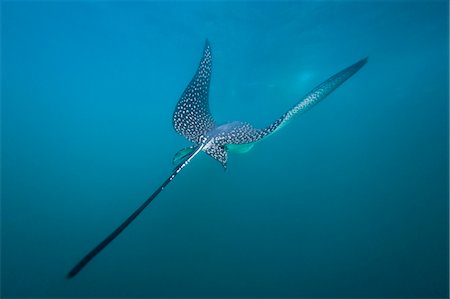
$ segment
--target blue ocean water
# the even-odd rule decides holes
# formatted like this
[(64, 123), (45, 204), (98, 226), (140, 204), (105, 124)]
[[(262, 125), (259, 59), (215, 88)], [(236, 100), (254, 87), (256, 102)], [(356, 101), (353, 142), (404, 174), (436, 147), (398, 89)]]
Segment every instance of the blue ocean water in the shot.
[[(449, 6), (447, 1), (366, 1), (198, 2), (1, 1), (2, 88), (1, 134), (1, 298), (192, 297), (449, 297), (448, 188)], [(170, 118), (177, 101), (196, 69), (206, 37), (210, 39), (213, 55), (213, 71), (210, 94), (211, 110), (217, 121), (245, 120), (261, 128), (279, 117), (313, 87), (355, 61), (369, 55), (369, 63), (320, 104), (244, 155), (230, 155), (227, 171), (205, 154), (196, 157), (131, 226), (71, 281), (65, 276), (78, 260), (126, 218), (171, 173), (173, 154), (190, 143), (174, 132)]]

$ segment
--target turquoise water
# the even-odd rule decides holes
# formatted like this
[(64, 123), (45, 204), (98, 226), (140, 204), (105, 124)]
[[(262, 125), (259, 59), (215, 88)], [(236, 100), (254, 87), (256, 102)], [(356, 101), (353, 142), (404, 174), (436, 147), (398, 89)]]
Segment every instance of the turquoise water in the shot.
[[(26, 2), (2, 1), (2, 81), (1, 298), (146, 297), (448, 297), (448, 164), (448, 42), (448, 1), (400, 2), (301, 2)], [(369, 63), (320, 104), (244, 155), (230, 154), (227, 171), (205, 154), (198, 155), (131, 226), (71, 281), (64, 277), (77, 261), (125, 219), (171, 173), (173, 154), (190, 143), (173, 131), (171, 119), (176, 102), (195, 71), (206, 37), (212, 42), (213, 70), (210, 94), (211, 111), (219, 123), (242, 119), (262, 128), (280, 116), (313, 87), (350, 64), (368, 55)]]

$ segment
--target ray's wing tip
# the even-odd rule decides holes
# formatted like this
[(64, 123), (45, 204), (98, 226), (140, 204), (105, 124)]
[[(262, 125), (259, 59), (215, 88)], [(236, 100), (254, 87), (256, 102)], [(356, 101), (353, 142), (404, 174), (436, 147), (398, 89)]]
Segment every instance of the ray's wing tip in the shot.
[(208, 38), (205, 39), (204, 48), (204, 52), (208, 52), (206, 51), (210, 52), (211, 48), (210, 43)]
[(367, 62), (368, 60), (368, 56), (365, 57), (359, 60), (353, 64), (348, 67), (344, 70), (343, 69), (342, 73), (352, 74), (350, 76), (354, 74), (360, 70)]
[(359, 69), (360, 68), (365, 65), (368, 61), (368, 58), (370, 57), (367, 56), (365, 57), (354, 64), (355, 67)]

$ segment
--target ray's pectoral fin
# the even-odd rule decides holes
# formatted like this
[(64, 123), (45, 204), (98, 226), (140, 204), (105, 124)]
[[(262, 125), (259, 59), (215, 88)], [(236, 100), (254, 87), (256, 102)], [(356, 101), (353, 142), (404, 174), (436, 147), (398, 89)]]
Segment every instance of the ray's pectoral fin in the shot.
[(229, 144), (225, 145), (225, 149), (230, 152), (237, 153), (241, 154), (249, 152), (253, 147), (254, 145), (254, 143), (248, 143), (246, 144)]
[(172, 162), (174, 165), (178, 165), (182, 163), (196, 150), (196, 146), (193, 145), (189, 147), (186, 147), (178, 151), (174, 156)]
[(203, 53), (196, 72), (177, 103), (173, 115), (173, 126), (176, 132), (183, 136), (187, 139), (195, 143), (200, 143), (201, 136), (205, 135), (216, 126), (209, 108), (209, 88), (211, 79), (212, 61), (211, 47), (207, 39), (205, 42)]
[(263, 135), (260, 138), (270, 135), (280, 129), (295, 117), (307, 111), (327, 97), (331, 93), (362, 68), (367, 63), (368, 57), (362, 59), (350, 66), (342, 70), (317, 86), (302, 98), (298, 103), (285, 113), (281, 117), (266, 128), (261, 130)]

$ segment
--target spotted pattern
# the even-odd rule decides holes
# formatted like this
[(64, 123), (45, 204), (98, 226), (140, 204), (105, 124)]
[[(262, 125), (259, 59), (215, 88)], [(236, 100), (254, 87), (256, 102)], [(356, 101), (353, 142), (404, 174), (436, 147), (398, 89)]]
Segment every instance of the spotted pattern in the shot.
[(266, 128), (257, 129), (248, 123), (237, 121), (216, 126), (209, 110), (208, 96), (211, 73), (212, 58), (209, 42), (206, 41), (202, 57), (196, 73), (182, 95), (176, 106), (173, 116), (173, 126), (178, 133), (194, 143), (190, 148), (183, 149), (176, 154), (174, 160), (181, 161), (184, 166), (198, 151), (202, 150), (222, 164), (225, 169), (227, 165), (227, 145), (234, 144), (249, 144), (259, 141), (278, 130), (294, 117), (308, 110), (322, 100), (354, 74), (367, 62), (367, 58), (361, 60), (333, 76), (315, 88), (305, 96), (294, 106)]
[(220, 162), (226, 169), (227, 157), (227, 144), (243, 144), (252, 143), (256, 139), (262, 138), (261, 134), (263, 134), (263, 131), (256, 129), (249, 124), (244, 122), (235, 121), (235, 122), (228, 123), (215, 128), (207, 133), (207, 142), (203, 150), (209, 155)]
[(295, 116), (299, 115), (307, 111), (321, 101), (354, 74), (368, 61), (366, 57), (331, 77), (316, 87), (305, 96), (293, 107), (285, 113), (278, 119), (270, 125), (259, 131), (262, 131), (257, 137), (256, 141), (280, 129)]
[(257, 129), (247, 123), (238, 121), (222, 125), (211, 130), (207, 135), (209, 141), (203, 149), (208, 154), (220, 162), (226, 169), (227, 159), (226, 144), (245, 144), (257, 142), (271, 134), (282, 127), (295, 116), (300, 114), (308, 110), (322, 100), (354, 74), (367, 62), (367, 57), (336, 74), (315, 88), (299, 101), (295, 106), (285, 113), (278, 119), (267, 127), (262, 129)]
[(173, 126), (176, 131), (177, 132), (189, 140), (195, 143), (201, 143), (201, 137), (206, 135), (211, 130), (215, 127), (214, 121), (209, 109), (208, 99), (212, 62), (211, 48), (207, 39), (206, 40), (202, 56), (197, 71), (184, 91), (175, 108), (173, 115)]
[(212, 146), (202, 150), (207, 153), (210, 156), (219, 162), (224, 168), (225, 169), (227, 168), (227, 164), (228, 154), (224, 146)]

